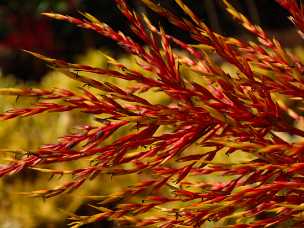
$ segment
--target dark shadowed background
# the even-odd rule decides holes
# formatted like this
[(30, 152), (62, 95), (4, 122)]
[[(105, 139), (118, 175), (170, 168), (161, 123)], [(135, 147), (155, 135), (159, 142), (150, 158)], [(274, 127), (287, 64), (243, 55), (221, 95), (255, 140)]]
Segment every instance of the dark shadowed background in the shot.
[[(77, 54), (81, 53), (90, 48), (98, 48), (107, 47), (107, 49), (113, 50), (113, 55), (118, 54), (122, 51), (108, 39), (98, 36), (92, 32), (86, 32), (69, 24), (48, 19), (40, 15), (41, 12), (57, 12), (77, 16), (79, 11), (84, 11), (89, 12), (115, 28), (129, 34), (128, 26), (116, 7), (114, 0), (91, 1), (87, 0), (27, 0), (26, 2), (18, 0), (1, 0), (0, 5), (0, 73), (4, 75), (12, 74), (20, 79), (27, 81), (39, 81), (48, 69), (44, 64), (21, 52), (20, 49), (25, 49), (39, 52), (56, 57), (71, 59)], [(291, 23), (286, 19), (287, 13), (273, 0), (268, 1), (264, 0), (232, 0), (231, 2), (239, 9), (247, 15), (253, 22), (262, 26), (272, 34), (276, 35), (287, 46), (292, 46), (297, 44), (297, 37), (292, 29)], [(243, 36), (244, 32), (241, 27), (232, 22), (222, 8), (220, 0), (186, 0), (185, 2), (216, 31), (226, 35)], [(139, 0), (129, 0), (129, 4), (137, 10), (144, 11), (152, 17), (153, 22), (158, 25), (158, 20), (163, 25), (168, 33), (173, 33), (180, 38), (187, 40), (188, 38), (181, 32), (176, 30), (165, 21), (154, 15), (149, 11), (142, 7)], [(159, 0), (163, 5), (172, 10), (181, 16), (183, 15), (173, 0)]]

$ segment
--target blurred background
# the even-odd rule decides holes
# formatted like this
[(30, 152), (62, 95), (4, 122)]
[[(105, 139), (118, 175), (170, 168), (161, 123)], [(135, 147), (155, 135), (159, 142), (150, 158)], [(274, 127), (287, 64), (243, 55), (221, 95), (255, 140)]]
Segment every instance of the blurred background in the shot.
[[(110, 40), (61, 21), (51, 20), (40, 15), (43, 12), (56, 12), (75, 16), (79, 16), (79, 12), (88, 12), (115, 28), (131, 36), (128, 25), (115, 6), (115, 0), (101, 0), (97, 1), (81, 0), (0, 0), (0, 87), (23, 87), (27, 86), (42, 87), (54, 87), (75, 89), (80, 84), (65, 77), (58, 72), (54, 72), (47, 68), (46, 64), (20, 51), (24, 49), (34, 51), (57, 58), (62, 58), (67, 60), (99, 67), (108, 67), (103, 51), (130, 66), (137, 68), (134, 59), (125, 55), (123, 50)], [(45, 188), (50, 188), (64, 182), (64, 178), (59, 180), (51, 181), (48, 175), (38, 173), (29, 170), (21, 175), (17, 175), (0, 180), (0, 228), (57, 227), (67, 227), (68, 212), (73, 212), (84, 215), (92, 213), (92, 208), (84, 207), (86, 200), (84, 196), (91, 195), (103, 195), (118, 191), (131, 183), (136, 182), (138, 177), (130, 175), (122, 179), (102, 176), (87, 184), (76, 193), (62, 196), (46, 201), (22, 197), (17, 193)], [(71, 112), (55, 114), (44, 114), (34, 118), (26, 118), (7, 121), (0, 123), (0, 148), (7, 148), (13, 150), (20, 148), (26, 151), (34, 150), (43, 144), (55, 142), (57, 137), (70, 133), (73, 126), (91, 122), (90, 116), (80, 113)], [(285, 46), (302, 54), (301, 41), (292, 24), (287, 18), (288, 14), (276, 4), (274, 0), (230, 0), (233, 4), (256, 24), (260, 25), (273, 36), (280, 40)], [(221, 5), (220, 0), (187, 0), (186, 3), (215, 31), (225, 35), (251, 39), (251, 37), (226, 14)], [(177, 30), (164, 20), (143, 7), (138, 0), (128, 0), (129, 4), (135, 9), (148, 14), (155, 26), (160, 22), (168, 33), (172, 34), (188, 42), (192, 42), (187, 35)], [(29, 105), (34, 101), (28, 98), (0, 97), (0, 113), (14, 107)], [(164, 6), (182, 16), (181, 10), (174, 4), (174, 0), (158, 0)], [(118, 227), (118, 225), (108, 221), (86, 227)], [(69, 164), (69, 167), (55, 167), (59, 169), (75, 169), (84, 164)], [(158, 95), (157, 99), (165, 99)], [(5, 157), (1, 155), (0, 160)]]
[[(112, 42), (91, 32), (87, 32), (63, 22), (54, 21), (41, 16), (40, 12), (57, 12), (75, 16), (79, 16), (78, 11), (84, 12), (85, 11), (89, 12), (98, 18), (116, 28), (128, 34), (128, 28), (125, 20), (120, 14), (115, 6), (115, 0), (90, 1), (82, 0), (28, 0), (25, 2), (18, 0), (0, 0), (0, 71), (2, 75), (12, 74), (18, 78), (27, 81), (39, 81), (47, 71), (46, 66), (42, 63), (23, 53), (19, 50), (24, 49), (40, 52), (56, 57), (60, 57), (68, 59), (72, 59), (77, 55), (84, 52), (89, 49), (105, 48), (112, 50), (118, 55), (122, 51)], [(287, 13), (273, 1), (257, 0), (232, 0), (231, 2), (239, 9), (243, 12), (255, 23), (261, 25), (272, 34), (277, 36), (286, 46), (295, 46), (300, 41), (287, 17)], [(224, 11), (221, 6), (220, 0), (188, 0), (187, 4), (216, 31), (224, 35), (242, 36), (244, 32), (241, 27), (232, 22)], [(165, 21), (153, 15), (153, 21), (161, 21), (167, 32), (172, 33), (183, 39), (188, 39), (185, 35), (171, 26)], [(161, 0), (162, 4), (168, 8), (182, 15), (182, 13), (176, 5), (173, 0)], [(129, 0), (130, 5), (138, 10), (144, 11), (152, 16), (151, 12), (144, 9), (138, 0)]]

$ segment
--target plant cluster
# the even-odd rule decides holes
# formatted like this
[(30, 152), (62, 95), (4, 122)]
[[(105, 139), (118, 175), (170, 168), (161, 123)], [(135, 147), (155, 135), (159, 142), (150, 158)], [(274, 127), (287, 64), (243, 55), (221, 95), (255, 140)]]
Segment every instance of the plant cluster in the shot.
[[(30, 170), (22, 174), (22, 179), (17, 174), (0, 181), (0, 227), (20, 227), (45, 227), (45, 225), (59, 227), (59, 223), (64, 224), (67, 215), (58, 210), (64, 202), (64, 206), (65, 210), (72, 211), (78, 210), (84, 202), (81, 200), (74, 201), (69, 199), (70, 195), (54, 198), (46, 203), (42, 200), (33, 200), (28, 197), (21, 197), (16, 193), (44, 187), (49, 188), (54, 187), (54, 183), (65, 180), (51, 181), (49, 176), (35, 172), (34, 170)], [(50, 142), (55, 142), (57, 138), (69, 132), (72, 126), (79, 125), (91, 121), (89, 116), (84, 113), (74, 112), (64, 112), (60, 113), (46, 113), (35, 118), (18, 118), (8, 121), (1, 121), (0, 134), (0, 143), (1, 152), (1, 161), (11, 157), (13, 152), (18, 159), (21, 147), (24, 154), (27, 151), (33, 151), (43, 144)], [(42, 88), (59, 87), (63, 87), (67, 89), (74, 89), (81, 84), (64, 76), (60, 73), (55, 71), (51, 71), (45, 75), (39, 84), (28, 83), (24, 84), (13, 77), (8, 76), (0, 78), (0, 87), (4, 88), (11, 87), (37, 87)], [(0, 96), (0, 113), (11, 108), (30, 106), (33, 102), (37, 101), (36, 98), (26, 97), (18, 97), (17, 99), (13, 96)], [(90, 50), (75, 61), (82, 63), (89, 63), (95, 66), (105, 67), (105, 59), (100, 51)], [(78, 194), (89, 195), (105, 187), (99, 184), (93, 184), (101, 181), (97, 178), (89, 184), (78, 192)], [(73, 164), (62, 164), (60, 168), (65, 169), (73, 169)], [(99, 193), (104, 195), (104, 192)]]
[[(85, 85), (78, 91), (63, 89), (14, 88), (0, 89), (0, 94), (37, 97), (37, 101), (32, 106), (10, 110), (0, 115), (1, 120), (30, 116), (46, 112), (62, 112), (77, 110), (95, 116), (95, 123), (78, 127), (78, 131), (60, 138), (57, 143), (41, 146), (35, 153), (25, 153), (22, 158), (1, 166), (0, 176), (16, 174), (29, 168), (54, 175), (71, 175), (72, 179), (58, 188), (33, 191), (28, 195), (48, 198), (74, 191), (90, 180), (104, 174), (113, 176), (137, 174), (139, 180), (122, 191), (104, 196), (96, 196), (92, 206), (97, 210), (96, 214), (84, 216), (71, 215), (73, 228), (105, 219), (110, 219), (122, 224), (134, 224), (139, 227), (154, 226), (166, 228), (175, 227), (199, 227), (211, 221), (219, 226), (232, 227), (266, 227), (277, 224), (287, 224), (296, 227), (302, 227), (304, 223), (303, 210), (304, 201), (303, 158), (304, 146), (302, 138), (304, 134), (303, 128), (304, 66), (297, 56), (284, 49), (276, 38), (271, 38), (258, 26), (254, 25), (227, 1), (223, 0), (224, 5), (233, 18), (256, 37), (256, 41), (245, 41), (215, 33), (180, 0), (175, 0), (187, 17), (181, 19), (152, 0), (141, 0), (147, 7), (164, 17), (175, 26), (188, 33), (196, 44), (188, 44), (166, 33), (163, 28), (154, 26), (148, 18), (129, 9), (125, 0), (116, 0), (117, 6), (130, 23), (130, 27), (140, 40), (145, 43), (145, 47), (87, 13), (83, 14), (83, 19), (51, 13), (44, 13), (48, 17), (69, 22), (85, 29), (92, 30), (115, 41), (136, 58), (143, 71), (138, 71), (109, 57), (107, 62), (114, 66), (112, 70), (81, 64), (75, 64), (30, 52), (34, 56), (45, 61), (53, 68), (71, 78), (81, 82)], [(292, 22), (298, 27), (300, 34), (304, 31), (304, 8), (295, 0), (276, 0), (290, 12)], [(52, 169), (52, 163), (64, 163), (88, 159), (87, 166), (72, 170)], [(212, 55), (217, 55), (233, 67), (235, 72), (227, 72), (213, 60)], [(124, 87), (104, 80), (107, 76), (133, 82)], [(165, 94), (165, 102), (152, 102), (144, 94), (152, 90), (155, 97)], [(235, 157), (229, 162), (219, 162), (218, 156)], [(172, 45), (177, 46), (187, 54), (172, 50)], [(87, 72), (98, 76), (93, 78)], [(236, 159), (239, 154), (246, 155)]]

